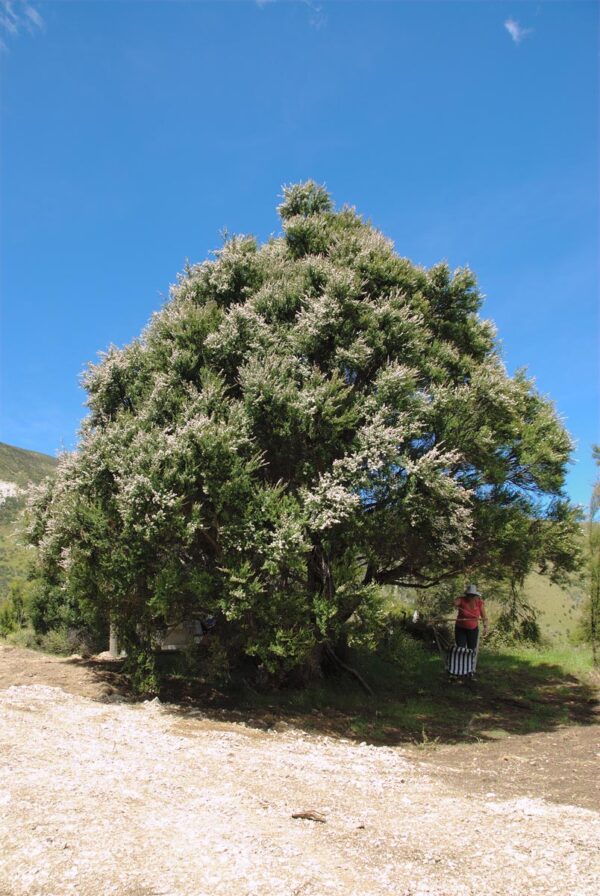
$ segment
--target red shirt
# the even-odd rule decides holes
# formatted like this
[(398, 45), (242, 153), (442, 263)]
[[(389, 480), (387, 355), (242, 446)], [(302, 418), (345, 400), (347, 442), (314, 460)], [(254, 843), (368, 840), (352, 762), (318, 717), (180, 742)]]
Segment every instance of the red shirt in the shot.
[(456, 623), (459, 627), (469, 629), (474, 629), (478, 627), (478, 623), (481, 616), (484, 603), (481, 598), (477, 598), (472, 602), (464, 597), (458, 598), (458, 615)]

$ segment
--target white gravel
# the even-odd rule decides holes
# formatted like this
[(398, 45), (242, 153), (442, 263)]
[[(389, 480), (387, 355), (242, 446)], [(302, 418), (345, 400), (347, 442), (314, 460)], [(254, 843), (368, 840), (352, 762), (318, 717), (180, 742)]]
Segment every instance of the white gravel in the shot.
[[(484, 798), (458, 794), (424, 771), (403, 749), (374, 747), (284, 730), (267, 732), (190, 716), (156, 702), (141, 704), (103, 704), (47, 686), (31, 685), (0, 690), (0, 896), (295, 896), (355, 896), (530, 896), (598, 896), (600, 875), (600, 814), (586, 809), (525, 798), (503, 801), (490, 794)], [(290, 817), (295, 812), (312, 809), (327, 818), (325, 824)]]

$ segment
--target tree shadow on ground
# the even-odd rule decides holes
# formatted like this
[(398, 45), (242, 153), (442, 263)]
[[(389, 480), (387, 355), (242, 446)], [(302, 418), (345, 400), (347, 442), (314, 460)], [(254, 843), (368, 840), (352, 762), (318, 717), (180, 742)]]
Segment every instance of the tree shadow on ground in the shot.
[[(124, 661), (120, 659), (99, 659), (95, 657), (85, 658), (78, 656), (64, 658), (63, 662), (68, 665), (74, 665), (91, 673), (91, 679), (99, 688), (100, 695), (98, 699), (105, 702), (119, 702), (130, 701), (135, 702), (139, 699), (144, 699), (136, 695), (127, 676), (123, 671)], [(114, 701), (109, 700), (110, 697), (115, 697)]]
[[(349, 678), (338, 675), (305, 689), (257, 691), (244, 679), (226, 688), (212, 687), (200, 679), (189, 681), (174, 677), (167, 679), (159, 697), (172, 713), (183, 718), (201, 718), (206, 722), (243, 724), (250, 728), (279, 731), (294, 728), (307, 732), (383, 745), (453, 743), (493, 740), (508, 734), (519, 735), (553, 731), (565, 725), (591, 725), (600, 723), (598, 691), (594, 684), (569, 675), (558, 665), (530, 661), (522, 656), (491, 652), (486, 657), (478, 681), (449, 683), (438, 656), (425, 654), (418, 669), (399, 671), (397, 667), (371, 669), (370, 681), (376, 694), (371, 698)], [(86, 663), (98, 678), (115, 692), (105, 700), (134, 699), (125, 677), (114, 667), (110, 670), (91, 660)]]

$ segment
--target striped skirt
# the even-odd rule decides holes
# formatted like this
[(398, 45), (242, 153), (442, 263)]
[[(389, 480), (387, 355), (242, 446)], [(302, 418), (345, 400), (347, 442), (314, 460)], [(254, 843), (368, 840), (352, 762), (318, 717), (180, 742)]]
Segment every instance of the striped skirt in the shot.
[(470, 648), (453, 646), (448, 650), (447, 657), (447, 670), (450, 675), (459, 676), (471, 675), (476, 671), (477, 651)]

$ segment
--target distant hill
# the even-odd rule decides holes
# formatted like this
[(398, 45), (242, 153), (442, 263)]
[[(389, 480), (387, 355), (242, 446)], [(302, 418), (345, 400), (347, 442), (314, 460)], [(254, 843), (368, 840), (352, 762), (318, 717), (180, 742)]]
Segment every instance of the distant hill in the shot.
[(531, 573), (525, 581), (524, 594), (527, 601), (533, 606), (537, 613), (537, 619), (542, 635), (553, 641), (564, 641), (573, 636), (580, 622), (586, 597), (583, 585), (575, 583), (568, 587), (562, 587), (552, 583), (546, 578), (536, 573)]
[(0, 442), (0, 605), (11, 580), (25, 573), (28, 561), (28, 550), (23, 544), (20, 521), (21, 513), (25, 505), (27, 486), (32, 483), (38, 483), (47, 476), (53, 474), (57, 466), (57, 459), (45, 454), (19, 448)]
[(47, 476), (53, 473), (57, 465), (57, 459), (45, 454), (19, 448), (0, 442), (0, 481), (11, 483), (23, 488), (30, 482), (37, 483)]

